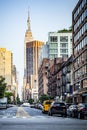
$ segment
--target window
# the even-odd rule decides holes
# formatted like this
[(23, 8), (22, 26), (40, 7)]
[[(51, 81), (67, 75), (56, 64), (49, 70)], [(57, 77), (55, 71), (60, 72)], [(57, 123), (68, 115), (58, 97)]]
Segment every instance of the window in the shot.
[(58, 46), (58, 44), (56, 43), (50, 43), (50, 48), (57, 48)]
[(86, 79), (84, 80), (83, 81), (83, 88), (87, 87), (87, 79)]
[(50, 53), (57, 53), (59, 51), (56, 49), (50, 49)]
[(60, 42), (68, 42), (68, 36), (60, 36)]
[(60, 49), (60, 52), (63, 53), (68, 53), (68, 49)]
[(55, 55), (54, 54), (50, 54), (50, 57), (48, 58), (53, 59), (55, 58)]
[(64, 57), (68, 58), (68, 54), (60, 54), (60, 56), (64, 58)]
[(61, 42), (60, 47), (66, 47), (64, 48), (68, 47), (68, 43), (62, 43)]
[(57, 36), (50, 36), (50, 42), (57, 42)]

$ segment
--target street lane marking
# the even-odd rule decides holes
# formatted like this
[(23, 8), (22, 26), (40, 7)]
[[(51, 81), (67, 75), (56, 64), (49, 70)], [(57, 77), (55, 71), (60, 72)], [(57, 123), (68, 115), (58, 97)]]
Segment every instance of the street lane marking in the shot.
[(17, 113), (16, 112), (16, 117), (20, 118), (18, 117), (25, 118), (23, 117), (27, 118), (30, 118), (31, 117), (26, 111), (25, 112), (23, 108), (19, 107)]

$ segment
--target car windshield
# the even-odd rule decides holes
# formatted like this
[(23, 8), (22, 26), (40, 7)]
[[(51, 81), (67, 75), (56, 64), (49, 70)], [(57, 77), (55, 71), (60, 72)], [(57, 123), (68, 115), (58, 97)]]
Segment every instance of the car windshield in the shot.
[(53, 102), (48, 101), (46, 102), (44, 103), (46, 104), (51, 104)]
[(72, 105), (73, 108), (77, 108), (77, 106), (76, 105)]
[(84, 105), (87, 109), (87, 104), (85, 104)]
[(78, 105), (80, 107), (87, 107), (87, 104), (83, 103)]
[(63, 103), (54, 102), (54, 105), (61, 106), (65, 106), (65, 104)]

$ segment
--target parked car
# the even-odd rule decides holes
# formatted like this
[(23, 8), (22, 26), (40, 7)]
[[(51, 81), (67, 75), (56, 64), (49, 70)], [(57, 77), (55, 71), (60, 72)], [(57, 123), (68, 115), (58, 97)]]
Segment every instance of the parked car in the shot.
[(41, 109), (41, 111), (43, 107), (42, 104), (38, 104), (38, 109)]
[(51, 104), (53, 101), (54, 100), (46, 100), (43, 102), (42, 113), (44, 113), (48, 112), (49, 109)]
[(76, 117), (77, 115), (77, 105), (70, 105), (68, 109), (67, 107), (67, 115), (71, 117)]
[(67, 110), (71, 105), (74, 105), (71, 103), (66, 103)]
[(63, 117), (63, 115), (66, 116), (67, 114), (67, 108), (65, 104), (66, 103), (60, 102), (58, 102), (54, 101), (51, 105), (48, 112), (48, 115), (52, 116), (54, 114), (61, 114)]
[(35, 104), (30, 104), (31, 109), (32, 108), (35, 108)]
[(87, 117), (87, 103), (81, 103), (77, 105), (77, 117), (80, 119)]
[(40, 103), (36, 103), (38, 104), (35, 104), (35, 108), (37, 109), (41, 109), (41, 111), (43, 107)]
[(7, 107), (7, 98), (5, 97), (1, 98), (0, 99), (0, 109), (6, 109)]
[(14, 107), (16, 107), (16, 105), (12, 104), (7, 104), (7, 108)]
[(30, 107), (30, 103), (24, 103), (20, 106), (25, 107)]

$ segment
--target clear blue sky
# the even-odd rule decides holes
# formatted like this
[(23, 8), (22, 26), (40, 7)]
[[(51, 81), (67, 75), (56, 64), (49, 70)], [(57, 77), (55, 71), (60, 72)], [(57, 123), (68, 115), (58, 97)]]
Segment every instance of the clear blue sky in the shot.
[[(46, 42), (48, 37), (48, 32), (55, 31), (66, 28), (70, 27), (72, 23), (72, 12), (78, 0), (0, 0), (0, 47), (4, 47), (8, 49), (6, 50), (11, 50), (13, 53), (13, 62), (16, 66), (19, 73), (19, 76), (21, 80), (22, 81), (23, 74), (24, 70), (24, 38), (25, 32), (27, 28), (27, 23), (28, 11), (28, 7), (30, 11), (31, 27), (32, 32), (34, 39), (37, 39)], [(22, 86), (22, 82), (21, 83)]]

